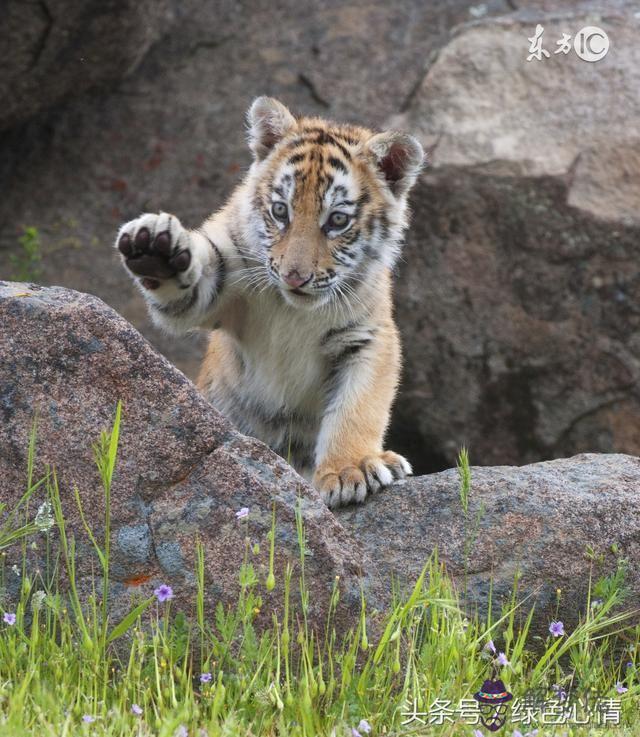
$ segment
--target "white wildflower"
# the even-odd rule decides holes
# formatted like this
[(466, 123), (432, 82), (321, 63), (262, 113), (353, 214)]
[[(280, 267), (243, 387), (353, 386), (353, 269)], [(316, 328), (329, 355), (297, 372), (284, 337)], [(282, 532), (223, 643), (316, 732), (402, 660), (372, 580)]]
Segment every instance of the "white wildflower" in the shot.
[(32, 611), (39, 611), (42, 607), (46, 598), (46, 592), (42, 590), (37, 590), (33, 595), (31, 599), (31, 605)]
[(45, 532), (51, 529), (54, 524), (54, 519), (51, 504), (47, 499), (40, 506), (35, 517), (35, 524), (39, 530)]

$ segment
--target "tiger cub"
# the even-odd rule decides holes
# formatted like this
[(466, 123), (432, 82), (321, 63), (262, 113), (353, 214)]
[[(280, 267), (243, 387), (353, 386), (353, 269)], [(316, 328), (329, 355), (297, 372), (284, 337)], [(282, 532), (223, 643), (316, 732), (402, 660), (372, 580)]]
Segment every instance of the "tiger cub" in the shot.
[(258, 97), (248, 112), (249, 144), (254, 156), (250, 169), (225, 206), (195, 230), (186, 230), (175, 216), (165, 213), (144, 215), (122, 226), (115, 242), (125, 266), (144, 295), (154, 323), (177, 335), (199, 327), (212, 330), (197, 384), (208, 400), (244, 433), (260, 438), (310, 480), (330, 507), (363, 501), (367, 494), (411, 473), (411, 465), (401, 456), (382, 447), (399, 378), (402, 354), (392, 311), (391, 275), (408, 221), (407, 196), (424, 162), (421, 144), (407, 133), (389, 131), (381, 133), (315, 118), (294, 117), (284, 105), (272, 98)]

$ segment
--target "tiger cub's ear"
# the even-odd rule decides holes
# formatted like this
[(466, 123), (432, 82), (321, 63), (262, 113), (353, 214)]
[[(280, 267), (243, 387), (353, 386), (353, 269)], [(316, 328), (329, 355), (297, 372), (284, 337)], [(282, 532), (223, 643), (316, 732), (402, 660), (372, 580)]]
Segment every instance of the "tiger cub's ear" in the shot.
[(409, 134), (397, 131), (387, 131), (371, 137), (365, 144), (365, 149), (371, 156), (377, 168), (384, 177), (394, 195), (399, 197), (407, 194), (415, 182), (425, 160), (424, 151), (419, 141)]
[(263, 160), (281, 139), (296, 126), (296, 120), (287, 108), (276, 99), (262, 95), (254, 100), (247, 114), (249, 145), (257, 160)]

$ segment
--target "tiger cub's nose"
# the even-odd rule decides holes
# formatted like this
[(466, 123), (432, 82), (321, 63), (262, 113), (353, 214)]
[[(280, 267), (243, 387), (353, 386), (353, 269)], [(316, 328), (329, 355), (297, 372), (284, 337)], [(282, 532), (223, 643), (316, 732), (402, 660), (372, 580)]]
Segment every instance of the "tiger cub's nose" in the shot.
[(282, 278), (286, 284), (294, 289), (296, 289), (308, 283), (312, 279), (313, 275), (312, 273), (305, 276), (301, 276), (297, 270), (293, 269), (286, 274)]

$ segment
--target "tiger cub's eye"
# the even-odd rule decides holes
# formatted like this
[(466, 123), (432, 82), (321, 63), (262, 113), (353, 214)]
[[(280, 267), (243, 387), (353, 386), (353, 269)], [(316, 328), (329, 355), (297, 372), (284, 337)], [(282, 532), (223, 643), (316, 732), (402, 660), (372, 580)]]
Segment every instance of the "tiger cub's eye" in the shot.
[(349, 221), (349, 216), (343, 212), (336, 211), (331, 213), (327, 221), (328, 226), (331, 228), (335, 228), (337, 229), (345, 227)]
[(288, 221), (288, 208), (285, 202), (277, 201), (273, 203), (271, 210), (273, 215), (277, 219), (281, 221)]

